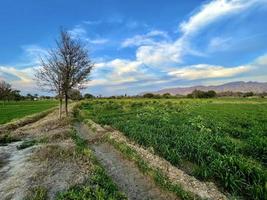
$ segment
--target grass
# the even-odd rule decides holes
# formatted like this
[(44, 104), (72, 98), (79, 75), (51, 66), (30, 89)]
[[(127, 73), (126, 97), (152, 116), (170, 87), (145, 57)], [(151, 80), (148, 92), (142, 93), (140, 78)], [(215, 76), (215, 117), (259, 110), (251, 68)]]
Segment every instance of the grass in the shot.
[(169, 161), (174, 165), (182, 167), (185, 161), (194, 164), (193, 175), (202, 180), (209, 181), (213, 181), (223, 190), (234, 196), (242, 195), (245, 199), (267, 199), (267, 194), (266, 190), (267, 174), (267, 101), (264, 99), (226, 99), (198, 100), (193, 99), (165, 100), (132, 99), (124, 100), (109, 100), (93, 100), (82, 105), (82, 117), (89, 118), (101, 124), (107, 124), (121, 131), (132, 140), (146, 147), (154, 149), (155, 153)]
[(8, 134), (3, 134), (5, 135), (0, 135), (0, 146), (3, 146), (9, 144), (9, 143), (19, 141), (19, 139), (14, 137), (12, 137)]
[(131, 160), (135, 162), (140, 170), (145, 174), (149, 174), (153, 179), (157, 185), (158, 185), (164, 189), (174, 193), (180, 198), (183, 200), (194, 200), (201, 199), (190, 192), (186, 192), (180, 185), (171, 183), (171, 181), (164, 175), (162, 171), (158, 169), (154, 169), (148, 166), (150, 165), (144, 161), (140, 155), (133, 149), (126, 144), (107, 137), (106, 139), (117, 149), (121, 152), (122, 152), (124, 156)]
[(74, 140), (76, 145), (76, 149), (78, 153), (84, 156), (89, 157), (93, 165), (91, 174), (88, 178), (86, 182), (82, 184), (73, 186), (66, 191), (61, 192), (57, 194), (57, 200), (66, 200), (87, 199), (111, 200), (115, 200), (119, 199), (122, 200), (127, 199), (124, 194), (119, 191), (116, 185), (112, 182), (111, 178), (107, 175), (105, 171), (100, 165), (88, 147), (87, 142), (78, 136), (74, 130), (71, 135), (72, 139)]
[(14, 102), (16, 101), (8, 102), (4, 102), (6, 103), (0, 102), (0, 124), (3, 124), (11, 121), (12, 120), (21, 118), (26, 116), (44, 111), (57, 105), (57, 101), (51, 100), (44, 100), (40, 101), (20, 101)]
[(48, 196), (47, 193), (47, 189), (43, 187), (39, 186), (38, 187), (32, 188), (29, 192), (29, 194), (23, 199), (26, 200), (46, 200)]
[(24, 142), (18, 146), (17, 147), (18, 150), (21, 150), (35, 145), (39, 142), (35, 140), (24, 140), (26, 141), (22, 141)]

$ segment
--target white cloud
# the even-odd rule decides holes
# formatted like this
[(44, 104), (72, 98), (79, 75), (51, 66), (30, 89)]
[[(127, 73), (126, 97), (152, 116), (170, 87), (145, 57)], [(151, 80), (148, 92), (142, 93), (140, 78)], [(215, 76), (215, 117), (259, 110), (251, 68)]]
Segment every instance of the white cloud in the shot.
[(2, 79), (6, 81), (11, 84), (13, 88), (18, 89), (24, 92), (24, 93), (33, 92), (39, 92), (36, 86), (36, 84), (34, 80), (34, 71), (36, 67), (33, 67), (21, 69), (17, 69), (13, 67), (4, 66), (0, 66), (0, 74), (3, 73), (7, 74), (7, 78), (9, 75), (17, 77), (15, 78), (17, 79), (11, 80), (5, 79), (0, 77), (0, 79)]
[(111, 68), (118, 73), (121, 74), (134, 71), (138, 71), (137, 70), (140, 66), (142, 63), (137, 61), (133, 61), (125, 59), (116, 59), (106, 62), (104, 62), (96, 63), (95, 66), (96, 69), (107, 68)]
[(86, 30), (79, 25), (76, 25), (74, 28), (68, 31), (73, 38), (86, 38), (87, 32)]
[(267, 54), (266, 54), (264, 55), (263, 55), (259, 57), (255, 60), (255, 65), (258, 65), (266, 68), (267, 70)]
[(156, 44), (152, 46), (142, 46), (137, 49), (136, 54), (136, 59), (146, 65), (150, 66), (163, 68), (170, 64), (171, 63), (177, 63), (181, 62), (182, 56), (183, 47), (179, 42), (177, 43), (162, 43)]
[(117, 71), (115, 72), (121, 75), (129, 72), (133, 72), (138, 71), (136, 70), (140, 67), (141, 63), (142, 62), (137, 61), (133, 61), (118, 59), (116, 59), (108, 63), (114, 68), (114, 71)]
[(178, 78), (190, 80), (203, 79), (218, 78), (231, 77), (251, 70), (249, 67), (245, 66), (241, 66), (228, 68), (221, 66), (217, 66), (205, 64), (199, 64), (197, 65), (193, 65), (185, 67), (169, 72), (168, 74), (174, 76)]
[(83, 21), (84, 24), (91, 25), (97, 25), (102, 23), (102, 21), (100, 20), (87, 20)]
[[(191, 41), (194, 36), (201, 30), (220, 19), (224, 17), (239, 13), (249, 9), (256, 5), (260, 5), (261, 4), (266, 5), (267, 0), (249, 0), (251, 1), (243, 0), (215, 0), (205, 4), (187, 20), (186, 20), (180, 24), (180, 28), (182, 35), (173, 42), (166, 42), (166, 40), (162, 40), (161, 42), (155, 42), (149, 37), (142, 37), (139, 35), (128, 40), (124, 41), (123, 46), (137, 45), (139, 47), (136, 52), (137, 59), (147, 65), (156, 66), (166, 67), (165, 64), (168, 65), (171, 63), (175, 63), (178, 64), (183, 62), (184, 55), (206, 56), (205, 53), (197, 51), (191, 47)], [(217, 37), (210, 45), (214, 48), (219, 45), (226, 41), (221, 40)]]
[(33, 45), (24, 45), (21, 47), (23, 51), (23, 59), (22, 57), (24, 64), (20, 62), (20, 65), (25, 65), (29, 66), (38, 65), (40, 62), (40, 57), (41, 57), (47, 54), (47, 49), (44, 48), (39, 46), (40, 45), (31, 44)]
[(208, 50), (211, 51), (221, 51), (227, 49), (230, 45), (231, 47), (231, 43), (233, 39), (229, 37), (224, 38), (222, 37), (215, 37), (211, 39), (208, 45)]
[(239, 13), (248, 9), (255, 5), (263, 3), (266, 3), (266, 0), (215, 0), (203, 5), (199, 10), (199, 11), (195, 13), (186, 21), (180, 24), (180, 29), (183, 33), (185, 35), (189, 35), (197, 32), (208, 25), (214, 22), (223, 17)]
[(88, 43), (92, 44), (101, 45), (99, 44), (104, 44), (108, 42), (109, 42), (109, 40), (105, 38), (91, 38), (89, 37), (87, 32), (85, 28), (84, 28), (80, 25), (76, 25), (74, 28), (68, 31), (72, 37), (76, 39), (80, 39)]
[(85, 40), (92, 44), (104, 44), (110, 41), (107, 39), (101, 38), (103, 39), (89, 39)]
[(27, 68), (20, 70), (13, 67), (10, 67), (0, 66), (0, 72), (8, 74), (15, 76), (19, 79), (19, 82), (27, 84), (25, 83), (30, 83), (32, 82), (32, 78), (31, 75), (33, 74), (32, 71), (33, 73), (33, 68)]
[(155, 30), (154, 30), (142, 35), (136, 35), (133, 37), (125, 39), (122, 43), (121, 47), (129, 47), (134, 46), (149, 45), (156, 44), (157, 42), (156, 37), (160, 37), (160, 39), (167, 40), (169, 39), (169, 37), (167, 33), (163, 31)]

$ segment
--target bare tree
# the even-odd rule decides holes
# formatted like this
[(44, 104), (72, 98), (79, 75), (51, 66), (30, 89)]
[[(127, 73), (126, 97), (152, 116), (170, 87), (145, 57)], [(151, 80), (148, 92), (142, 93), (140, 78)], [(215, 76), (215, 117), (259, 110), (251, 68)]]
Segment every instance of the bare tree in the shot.
[(8, 99), (8, 98), (12, 91), (11, 85), (4, 81), (0, 81), (0, 100), (3, 100), (3, 102)]
[(39, 85), (46, 88), (50, 88), (48, 90), (57, 92), (60, 102), (60, 115), (61, 117), (61, 112), (62, 101), (63, 95), (65, 100), (65, 111), (68, 116), (68, 106), (69, 92), (73, 89), (81, 89), (85, 88), (85, 84), (89, 79), (89, 75), (94, 65), (90, 59), (85, 45), (79, 40), (72, 38), (70, 34), (66, 30), (61, 30), (60, 35), (60, 39), (56, 41), (57, 47), (49, 51), (47, 56), (41, 59), (41, 67), (36, 74), (36, 77)]
[(66, 31), (62, 30), (61, 32), (61, 36), (59, 41), (57, 41), (57, 46), (61, 64), (62, 64), (62, 91), (64, 95), (65, 99), (65, 107), (66, 115), (68, 115), (68, 106), (69, 92), (73, 89), (85, 89), (85, 84), (89, 79), (89, 75), (94, 65), (89, 57), (88, 51), (86, 48), (85, 44), (80, 41), (82, 40), (73, 39), (70, 34)]
[(57, 93), (57, 95), (59, 99), (59, 118), (61, 118), (62, 114), (62, 101), (63, 97), (62, 90), (62, 65), (61, 65), (57, 50), (52, 49), (48, 51), (48, 54), (40, 58), (41, 67), (36, 71), (35, 76), (37, 81), (37, 85), (38, 85), (45, 90)]
[(3, 105), (4, 103), (4, 102), (11, 91), (12, 89), (11, 90), (11, 85), (7, 83), (4, 81), (0, 81), (0, 100), (3, 100)]

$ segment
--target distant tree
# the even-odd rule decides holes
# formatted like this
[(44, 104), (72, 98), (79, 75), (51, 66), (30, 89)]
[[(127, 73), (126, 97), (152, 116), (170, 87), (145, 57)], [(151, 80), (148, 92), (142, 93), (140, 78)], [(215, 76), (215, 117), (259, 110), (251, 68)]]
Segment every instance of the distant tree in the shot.
[(32, 94), (28, 93), (26, 96), (26, 99), (30, 100), (34, 100), (34, 96)]
[(227, 97), (234, 96), (234, 92), (230, 91), (226, 91), (218, 93), (217, 92), (217, 96), (220, 97)]
[(214, 90), (210, 90), (206, 92), (205, 91), (205, 95), (206, 97), (204, 98), (212, 98), (216, 97), (216, 92)]
[(216, 92), (212, 90), (206, 92), (204, 91), (198, 90), (194, 90), (194, 91), (186, 96), (189, 98), (212, 98), (216, 97)]
[(236, 91), (235, 96), (239, 97), (243, 97), (244, 94), (241, 92), (237, 92)]
[(68, 96), (69, 94), (69, 98), (72, 100), (81, 100), (82, 99), (82, 95), (80, 91), (76, 89), (72, 89), (71, 91), (70, 89)]
[(193, 92), (187, 95), (189, 98), (204, 98), (204, 92), (199, 90), (194, 90)]
[(0, 100), (6, 101), (13, 100), (18, 101), (24, 98), (20, 95), (20, 91), (18, 90), (16, 90), (12, 89), (12, 88), (11, 84), (8, 84), (8, 83), (4, 81), (0, 81)]
[(4, 81), (0, 81), (0, 100), (4, 100), (2, 101), (8, 100), (9, 97), (12, 91), (11, 85)]
[(154, 94), (152, 93), (147, 93), (142, 96), (145, 98), (153, 98), (154, 96)]
[(254, 93), (252, 92), (247, 92), (243, 94), (243, 97), (249, 97), (254, 96)]
[(262, 92), (264, 93), (260, 93), (259, 96), (261, 98), (265, 98), (267, 96), (267, 92)]
[(170, 98), (171, 96), (171, 94), (169, 93), (165, 93), (161, 96), (164, 98)]
[(95, 98), (94, 95), (87, 93), (85, 94), (84, 95), (85, 100), (86, 99), (90, 99)]
[(24, 98), (20, 95), (20, 91), (18, 90), (12, 90), (10, 94), (10, 100), (13, 100), (18, 101), (23, 99)]

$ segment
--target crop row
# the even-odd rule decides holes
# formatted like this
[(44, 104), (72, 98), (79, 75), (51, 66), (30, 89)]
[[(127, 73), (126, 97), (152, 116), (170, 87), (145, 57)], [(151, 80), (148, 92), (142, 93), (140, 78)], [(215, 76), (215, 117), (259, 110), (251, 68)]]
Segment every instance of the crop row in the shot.
[(118, 129), (131, 139), (144, 146), (153, 148), (155, 152), (177, 166), (183, 166), (185, 161), (192, 163), (192, 174), (201, 179), (214, 181), (224, 190), (234, 195), (241, 195), (249, 199), (262, 199), (266, 198), (266, 190), (265, 186), (267, 178), (266, 168), (267, 144), (266, 136), (267, 130), (266, 124), (267, 112), (267, 108), (266, 104), (232, 104), (228, 102), (227, 104), (217, 104), (205, 101), (201, 102), (166, 101), (161, 100), (95, 100), (83, 105), (83, 109), (88, 117), (99, 123), (110, 125)]

